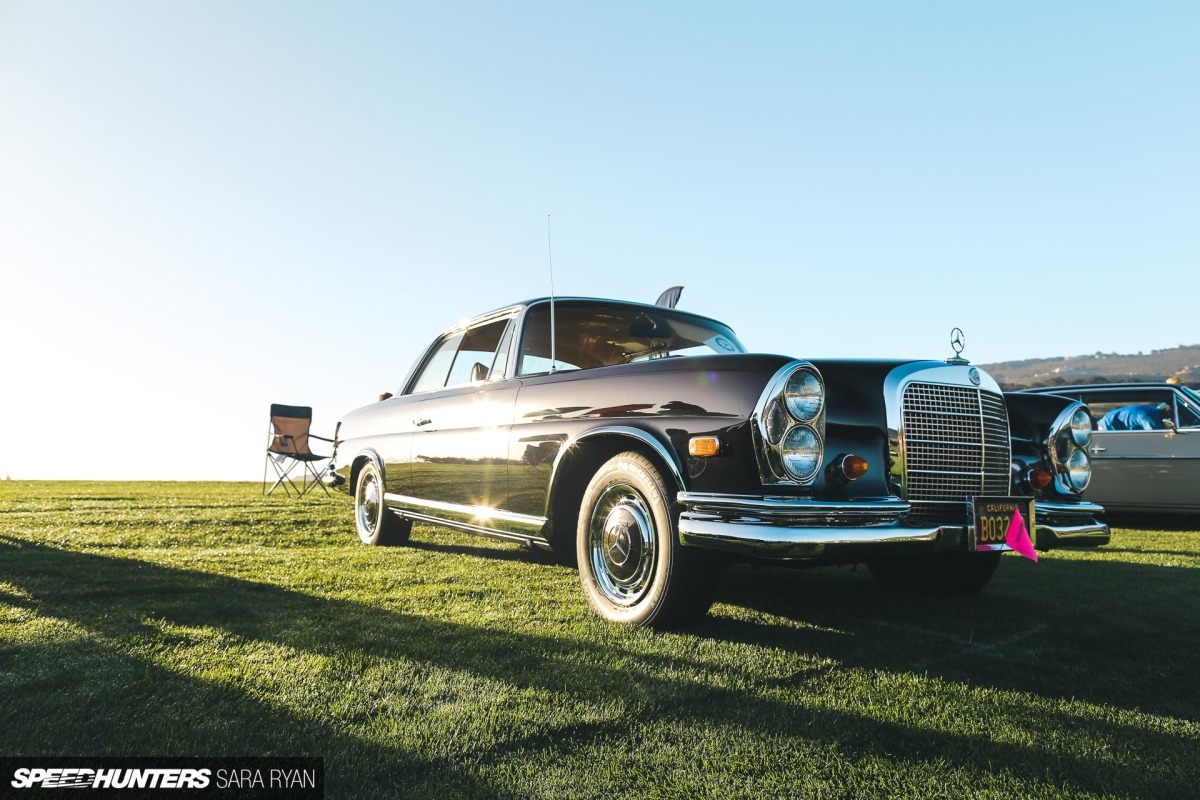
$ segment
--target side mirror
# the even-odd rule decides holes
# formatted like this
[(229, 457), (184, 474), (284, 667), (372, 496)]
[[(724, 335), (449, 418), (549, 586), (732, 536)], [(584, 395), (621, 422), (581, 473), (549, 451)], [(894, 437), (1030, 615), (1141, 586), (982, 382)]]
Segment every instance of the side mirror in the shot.
[(378, 400), (380, 402), (384, 401), (393, 397), (393, 394), (389, 392), (385, 392), (379, 395)]
[(1173, 433), (1177, 433), (1177, 427), (1174, 421), (1170, 419), (1164, 419), (1163, 422), (1164, 427), (1168, 432)]

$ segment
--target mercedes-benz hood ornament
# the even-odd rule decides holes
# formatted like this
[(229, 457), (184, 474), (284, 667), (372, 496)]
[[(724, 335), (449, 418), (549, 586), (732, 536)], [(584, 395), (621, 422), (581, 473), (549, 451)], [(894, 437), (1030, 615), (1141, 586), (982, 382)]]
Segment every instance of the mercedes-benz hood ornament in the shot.
[(955, 353), (953, 357), (946, 359), (945, 363), (952, 364), (969, 364), (968, 360), (962, 357), (962, 353), (965, 347), (965, 335), (961, 328), (956, 327), (951, 330), (950, 343)]

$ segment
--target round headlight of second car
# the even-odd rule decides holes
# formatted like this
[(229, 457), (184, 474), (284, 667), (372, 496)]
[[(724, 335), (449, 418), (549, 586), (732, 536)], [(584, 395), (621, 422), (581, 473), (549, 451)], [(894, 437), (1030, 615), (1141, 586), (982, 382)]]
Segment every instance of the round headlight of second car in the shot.
[(1081, 407), (1074, 412), (1070, 421), (1070, 427), (1071, 435), (1075, 445), (1079, 447), (1086, 447), (1091, 438), (1092, 432), (1092, 421), (1086, 409)]
[(1091, 473), (1090, 458), (1084, 450), (1075, 450), (1066, 463), (1068, 481), (1073, 489), (1077, 491), (1083, 491), (1090, 481)]
[(811, 429), (804, 426), (796, 426), (787, 433), (782, 445), (782, 457), (785, 468), (792, 477), (800, 481), (807, 481), (819, 470), (822, 454), (822, 448), (818, 435)]
[(788, 411), (796, 419), (803, 422), (811, 421), (817, 417), (823, 405), (824, 398), (822, 385), (820, 379), (811, 371), (807, 369), (798, 369), (788, 377), (784, 390), (784, 396)]

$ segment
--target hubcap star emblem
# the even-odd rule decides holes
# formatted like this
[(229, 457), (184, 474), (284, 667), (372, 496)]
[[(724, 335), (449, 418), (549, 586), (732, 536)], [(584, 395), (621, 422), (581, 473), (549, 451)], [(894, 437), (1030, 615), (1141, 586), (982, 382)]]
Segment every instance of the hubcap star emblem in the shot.
[(611, 562), (618, 565), (624, 564), (629, 557), (630, 545), (629, 527), (623, 522), (619, 522), (609, 528), (606, 532), (606, 552)]

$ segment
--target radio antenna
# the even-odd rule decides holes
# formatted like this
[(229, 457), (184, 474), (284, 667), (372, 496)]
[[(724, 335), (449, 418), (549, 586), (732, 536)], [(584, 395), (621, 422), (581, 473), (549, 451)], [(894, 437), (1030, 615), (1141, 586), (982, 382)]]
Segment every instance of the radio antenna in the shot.
[(547, 235), (548, 255), (550, 274), (550, 329), (551, 359), (550, 374), (556, 373), (556, 358), (555, 297), (551, 237), (550, 216), (548, 213), (546, 217), (547, 223)]

